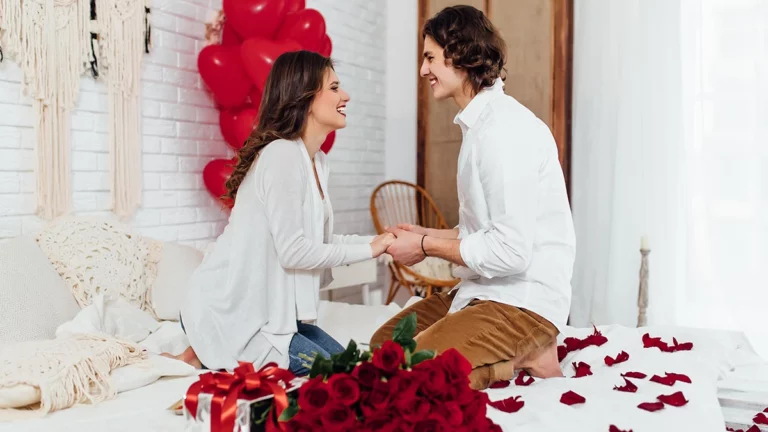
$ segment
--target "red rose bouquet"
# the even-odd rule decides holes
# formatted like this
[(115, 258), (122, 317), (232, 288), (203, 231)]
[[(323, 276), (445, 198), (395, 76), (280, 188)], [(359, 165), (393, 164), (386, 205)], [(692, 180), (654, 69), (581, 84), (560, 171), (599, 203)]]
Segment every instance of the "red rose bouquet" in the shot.
[(501, 431), (499, 427), (486, 417), (488, 398), (485, 393), (470, 389), (468, 376), (472, 366), (458, 351), (451, 349), (437, 356), (431, 351), (415, 351), (416, 343), (413, 339), (416, 327), (416, 315), (412, 314), (398, 323), (392, 339), (372, 351), (360, 351), (352, 340), (346, 350), (328, 359), (319, 356), (313, 361), (309, 381), (302, 385), (280, 417), (281, 428), (291, 431), (460, 431)]

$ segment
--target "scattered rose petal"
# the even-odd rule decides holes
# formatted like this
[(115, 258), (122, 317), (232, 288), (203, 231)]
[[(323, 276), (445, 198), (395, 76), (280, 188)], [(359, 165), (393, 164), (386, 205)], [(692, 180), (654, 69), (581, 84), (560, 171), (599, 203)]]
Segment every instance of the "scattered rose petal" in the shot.
[(662, 402), (646, 402), (638, 405), (638, 408), (651, 412), (654, 412), (660, 410), (664, 408), (664, 403)]
[(650, 380), (650, 381), (669, 386), (673, 386), (677, 381), (679, 381), (687, 383), (691, 383), (691, 379), (687, 375), (667, 372), (665, 377), (661, 377), (655, 374)]
[(521, 396), (514, 396), (502, 400), (489, 402), (488, 405), (501, 411), (507, 413), (514, 413), (520, 410), (524, 405), (524, 401), (520, 400)]
[(499, 381), (495, 382), (488, 387), (491, 389), (499, 389), (508, 387), (510, 385), (510, 381), (508, 381), (502, 380), (504, 381)]
[(616, 364), (622, 363), (627, 361), (628, 359), (629, 361), (629, 354), (624, 351), (622, 351), (614, 358), (609, 357), (611, 356), (606, 356), (604, 360), (605, 364), (610, 367)]
[(600, 333), (593, 324), (594, 333), (583, 339), (579, 339), (574, 337), (568, 337), (564, 339), (564, 345), (558, 346), (558, 356), (560, 362), (566, 357), (568, 353), (580, 350), (590, 346), (601, 346), (609, 340)]
[(623, 430), (613, 425), (610, 425), (609, 430), (609, 432), (634, 432), (631, 430)]
[(568, 391), (561, 396), (560, 402), (567, 405), (571, 406), (572, 405), (584, 403), (586, 400), (584, 397), (572, 391)]
[(621, 375), (622, 377), (640, 379), (644, 379), (648, 376), (647, 375), (641, 372), (635, 372), (631, 371), (625, 373)]
[(565, 345), (558, 345), (557, 349), (558, 357), (558, 362), (562, 362), (568, 354), (568, 350)]
[(686, 400), (682, 392), (677, 392), (670, 395), (661, 395), (657, 397), (657, 399), (667, 405), (676, 406), (674, 407), (679, 407), (683, 406), (689, 402)]
[(768, 407), (763, 410), (764, 413), (768, 413)]
[(638, 387), (633, 383), (626, 378), (624, 378), (625, 382), (625, 385), (620, 387), (618, 386), (614, 386), (614, 390), (625, 392), (634, 393), (638, 390)]
[(673, 337), (673, 345), (671, 346), (665, 342), (659, 337), (652, 337), (647, 333), (643, 335), (642, 340), (645, 348), (653, 348), (651, 347), (659, 348), (663, 352), (668, 352), (668, 353), (680, 351), (690, 351), (693, 347), (692, 342), (678, 343), (677, 339)]
[(528, 386), (534, 382), (535, 381), (533, 377), (526, 374), (525, 371), (521, 371), (518, 375), (515, 380), (515, 384), (519, 386)]
[(762, 412), (760, 413), (759, 413), (753, 418), (753, 422), (756, 424), (768, 425), (768, 417)]
[(578, 378), (590, 375), (592, 375), (591, 368), (592, 367), (588, 364), (583, 362), (575, 363), (576, 362), (572, 363), (572, 364), (575, 370), (575, 374), (573, 378)]
[(756, 425), (753, 425), (744, 432), (762, 432), (760, 428)]

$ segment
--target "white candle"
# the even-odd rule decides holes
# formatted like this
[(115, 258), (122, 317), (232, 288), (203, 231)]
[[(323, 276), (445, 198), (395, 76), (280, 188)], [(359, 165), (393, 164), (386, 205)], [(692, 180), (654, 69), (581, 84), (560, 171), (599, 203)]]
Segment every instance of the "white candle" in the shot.
[(644, 234), (641, 238), (641, 249), (644, 250), (648, 250), (649, 248), (648, 241), (648, 237), (645, 235)]

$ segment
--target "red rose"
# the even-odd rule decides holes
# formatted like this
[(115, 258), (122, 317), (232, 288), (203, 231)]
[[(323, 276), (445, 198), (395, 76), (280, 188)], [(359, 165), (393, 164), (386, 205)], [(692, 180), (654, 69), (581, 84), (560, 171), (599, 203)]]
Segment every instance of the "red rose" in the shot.
[(500, 426), (496, 424), (491, 420), (486, 418), (470, 429), (471, 432), (503, 432)]
[(432, 407), (429, 401), (425, 398), (415, 396), (409, 399), (401, 398), (399, 394), (396, 394), (397, 401), (395, 402), (398, 414), (407, 422), (416, 422), (426, 417), (430, 412)]
[(319, 425), (308, 416), (306, 415), (302, 416), (300, 411), (300, 413), (284, 425), (286, 425), (288, 432), (312, 432), (318, 429)]
[(357, 381), (353, 378), (346, 374), (335, 374), (328, 381), (328, 385), (330, 388), (330, 395), (333, 400), (346, 406), (350, 406), (357, 402), (360, 396), (360, 389)]
[(433, 413), (426, 418), (418, 422), (414, 426), (414, 430), (421, 432), (440, 432), (451, 429), (447, 422), (440, 415)]
[(384, 411), (388, 407), (393, 392), (391, 384), (385, 381), (377, 381), (374, 385), (370, 392), (365, 397), (361, 402), (360, 407), (365, 417)]
[(318, 376), (308, 381), (300, 387), (298, 402), (300, 409), (308, 413), (313, 413), (318, 412), (324, 409), (330, 399), (330, 394), (328, 385), (324, 382), (322, 377)]
[(416, 394), (423, 382), (424, 374), (414, 371), (403, 370), (389, 379), (397, 395), (398, 399), (412, 399)]
[(466, 358), (455, 349), (451, 348), (441, 354), (440, 355), (442, 366), (451, 379), (451, 382), (468, 380), (468, 377), (472, 370), (472, 365)]
[(488, 395), (483, 392), (476, 392), (476, 397), (465, 406), (463, 408), (463, 425), (469, 427), (479, 426), (486, 423), (485, 422), (487, 411)]
[(439, 405), (438, 406), (436, 411), (441, 417), (445, 419), (448, 424), (453, 427), (461, 425), (463, 422), (463, 413), (461, 408), (458, 403), (454, 402), (446, 402)]
[(445, 372), (442, 366), (442, 362), (440, 356), (438, 358), (418, 364), (413, 370), (424, 374), (424, 384), (421, 390), (431, 398), (436, 398), (440, 399), (452, 390), (453, 390), (448, 384)]
[(344, 431), (353, 427), (356, 425), (357, 421), (355, 413), (347, 406), (337, 403), (335, 403), (328, 406), (322, 414), (321, 419), (323, 430), (332, 431)]
[(405, 364), (405, 357), (403, 349), (399, 344), (391, 340), (388, 340), (379, 348), (374, 351), (372, 361), (374, 366), (386, 373), (395, 373), (400, 367), (400, 366)]
[(361, 387), (367, 388), (371, 388), (374, 384), (380, 380), (381, 375), (379, 371), (372, 363), (368, 362), (363, 362), (358, 365), (355, 368), (352, 372), (352, 376), (356, 379)]
[(389, 432), (399, 432), (405, 430), (413, 430), (410, 428), (406, 429), (400, 418), (392, 415), (387, 412), (383, 413), (374, 414), (365, 418), (364, 431)]

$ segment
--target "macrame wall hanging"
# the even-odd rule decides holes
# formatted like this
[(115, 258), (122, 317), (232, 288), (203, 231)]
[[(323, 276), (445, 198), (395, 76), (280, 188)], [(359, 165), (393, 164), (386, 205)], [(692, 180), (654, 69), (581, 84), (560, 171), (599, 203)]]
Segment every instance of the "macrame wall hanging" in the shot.
[(19, 63), (23, 73), (22, 89), (32, 99), (36, 116), (35, 127), (37, 139), (37, 189), (38, 215), (48, 220), (69, 212), (71, 206), (70, 139), (70, 116), (78, 98), (80, 76), (89, 68), (94, 78), (102, 77), (107, 85), (109, 104), (109, 143), (111, 176), (112, 208), (120, 216), (130, 215), (141, 203), (140, 79), (142, 55), (149, 50), (150, 40), (149, 17), (149, 0), (0, 0), (0, 44), (3, 54)]

